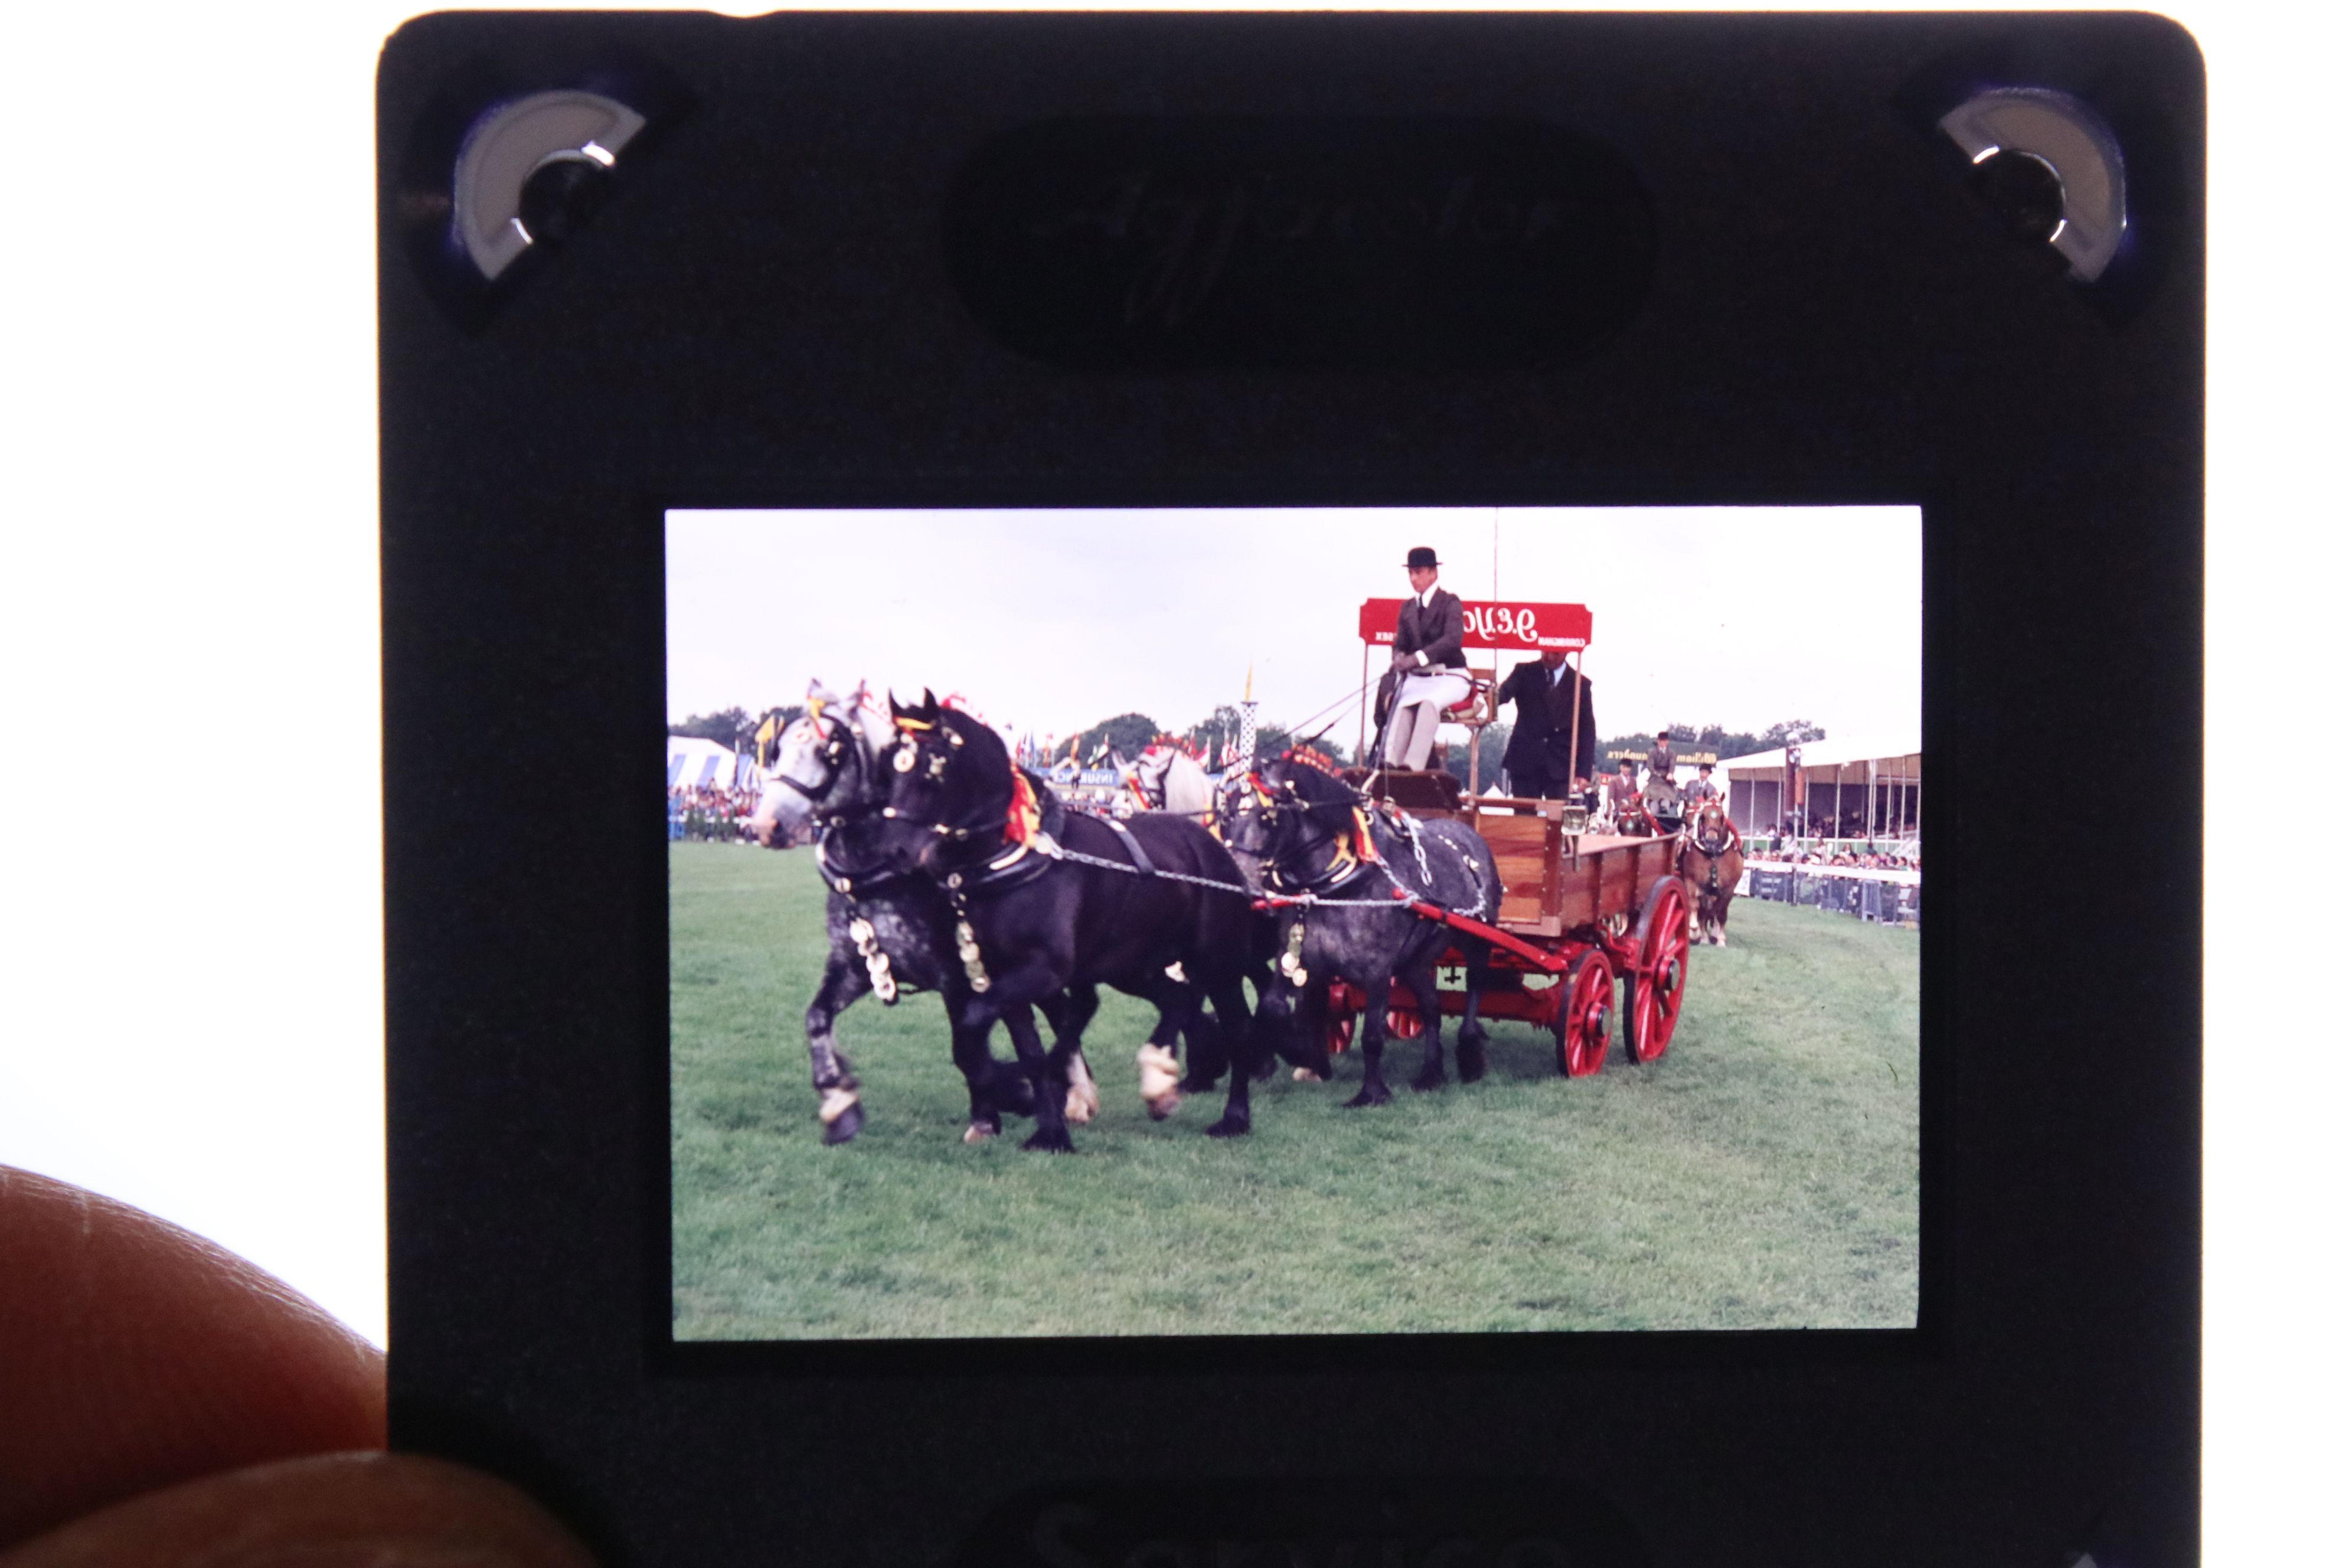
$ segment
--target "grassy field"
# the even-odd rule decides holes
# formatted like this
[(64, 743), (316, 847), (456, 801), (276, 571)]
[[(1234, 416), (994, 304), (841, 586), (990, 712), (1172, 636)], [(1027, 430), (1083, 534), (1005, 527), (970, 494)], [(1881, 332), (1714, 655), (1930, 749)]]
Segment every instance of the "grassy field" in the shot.
[(857, 1005), (839, 1028), (866, 1088), (866, 1131), (845, 1148), (820, 1146), (801, 1020), (823, 962), (822, 891), (808, 854), (681, 843), (671, 847), (675, 1332), (681, 1340), (1908, 1326), (1915, 1321), (1917, 1247), (1917, 935), (1801, 908), (1738, 901), (1727, 949), (1696, 948), (1686, 1005), (1670, 1053), (1639, 1068), (1616, 1052), (1601, 1076), (1570, 1082), (1555, 1069), (1549, 1036), (1516, 1022), (1495, 1025), (1488, 1079), (1425, 1096), (1405, 1090), (1421, 1042), (1391, 1052), (1394, 1105), (1343, 1111), (1360, 1068), (1350, 1052), (1330, 1083), (1262, 1085), (1252, 1137), (1225, 1142), (1199, 1136), (1223, 1098), (1191, 1099), (1170, 1122), (1151, 1123), (1136, 1097), (1133, 1056), (1150, 1022), (1142, 1004), (1110, 995), (1087, 1036), (1105, 1104), (1071, 1158), (1024, 1153), (1020, 1121), (992, 1143), (962, 1144), (965, 1101), (935, 995)]

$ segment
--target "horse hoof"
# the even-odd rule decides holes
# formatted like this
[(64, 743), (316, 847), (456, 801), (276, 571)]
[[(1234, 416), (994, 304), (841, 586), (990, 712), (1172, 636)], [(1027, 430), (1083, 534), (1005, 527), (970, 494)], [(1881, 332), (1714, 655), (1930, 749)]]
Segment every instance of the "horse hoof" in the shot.
[(824, 1125), (823, 1143), (826, 1145), (845, 1144), (853, 1140), (862, 1128), (864, 1119), (861, 1106), (853, 1102)]
[(1383, 1087), (1377, 1094), (1368, 1088), (1360, 1091), (1357, 1095), (1343, 1103), (1343, 1109), (1362, 1109), (1389, 1104), (1392, 1099), (1392, 1093)]
[(1225, 1139), (1247, 1135), (1251, 1130), (1249, 1121), (1228, 1114), (1203, 1130), (1205, 1135), (1213, 1138)]
[(1446, 1079), (1442, 1072), (1434, 1075), (1423, 1074), (1416, 1075), (1410, 1082), (1410, 1087), (1414, 1092), (1426, 1093), (1440, 1090), (1446, 1087)]
[(1100, 1100), (1095, 1081), (1082, 1057), (1073, 1056), (1070, 1065), (1071, 1078), (1066, 1097), (1065, 1112), (1066, 1121), (1081, 1125), (1090, 1122), (1099, 1111)]
[(975, 1121), (969, 1124), (962, 1136), (962, 1142), (968, 1145), (977, 1144), (1000, 1136), (1001, 1125)]
[(1457, 1045), (1457, 1069), (1460, 1081), (1466, 1085), (1478, 1081), (1486, 1075), (1487, 1065), (1483, 1048), (1465, 1048)]
[(1181, 1099), (1176, 1058), (1172, 1051), (1165, 1047), (1147, 1044), (1139, 1050), (1137, 1058), (1140, 1074), (1140, 1095), (1150, 1116), (1155, 1121), (1163, 1120), (1174, 1110)]
[(1074, 1147), (1066, 1130), (1051, 1130), (1040, 1129), (1024, 1141), (1022, 1146), (1025, 1151), (1062, 1153), (1074, 1153)]

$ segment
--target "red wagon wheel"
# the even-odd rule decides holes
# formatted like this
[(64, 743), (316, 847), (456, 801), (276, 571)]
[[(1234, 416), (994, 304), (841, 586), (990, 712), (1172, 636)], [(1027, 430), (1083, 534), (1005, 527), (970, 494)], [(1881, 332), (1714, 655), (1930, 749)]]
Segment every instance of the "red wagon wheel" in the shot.
[(1654, 1060), (1667, 1050), (1678, 1016), (1688, 967), (1688, 908), (1684, 886), (1678, 876), (1660, 878), (1653, 886), (1633, 936), (1637, 962), (1628, 976), (1623, 1037), (1629, 1058), (1638, 1063)]
[(1605, 955), (1596, 949), (1584, 953), (1559, 988), (1561, 1002), (1553, 1022), (1558, 1060), (1564, 1076), (1588, 1076), (1602, 1070), (1612, 1030), (1615, 995), (1614, 975)]

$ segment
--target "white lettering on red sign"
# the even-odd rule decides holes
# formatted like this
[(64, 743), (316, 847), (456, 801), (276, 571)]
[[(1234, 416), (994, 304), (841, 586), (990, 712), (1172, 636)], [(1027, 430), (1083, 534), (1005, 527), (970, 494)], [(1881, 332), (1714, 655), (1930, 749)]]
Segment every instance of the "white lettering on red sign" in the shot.
[(1465, 617), (1480, 637), (1491, 638), (1499, 636), (1528, 639), (1534, 637), (1537, 617), (1534, 609), (1486, 605), (1465, 608)]

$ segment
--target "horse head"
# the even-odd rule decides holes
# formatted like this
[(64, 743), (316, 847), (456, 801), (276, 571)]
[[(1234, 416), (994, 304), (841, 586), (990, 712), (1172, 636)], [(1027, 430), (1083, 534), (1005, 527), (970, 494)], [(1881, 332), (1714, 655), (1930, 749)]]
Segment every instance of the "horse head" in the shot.
[(1290, 850), (1289, 839), (1296, 836), (1295, 811), (1286, 815), (1284, 801), (1262, 775), (1253, 771), (1230, 774), (1214, 803), (1215, 831), (1252, 887), (1263, 886), (1264, 868)]
[(906, 706), (890, 698), (890, 721), (898, 737), (891, 759), (888, 797), (883, 815), (890, 823), (884, 838), (885, 852), (903, 868), (938, 874), (957, 856), (953, 847), (971, 843), (985, 853), (1000, 843), (1014, 793), (1014, 774), (1007, 747), (992, 730), (967, 714), (940, 702), (927, 688), (920, 703)]
[(1338, 777), (1319, 753), (1294, 750), (1246, 775), (1245, 788), (1229, 792), (1219, 803), (1228, 849), (1269, 881), (1303, 888), (1324, 880), (1344, 866), (1351, 868), (1356, 858), (1354, 841), (1361, 798), (1354, 788)]
[(1710, 800), (1700, 803), (1689, 815), (1685, 825), (1685, 835), (1704, 853), (1711, 857), (1721, 855), (1737, 838), (1736, 828), (1721, 802)]
[(830, 817), (879, 806), (886, 793), (876, 761), (891, 742), (890, 730), (866, 701), (863, 684), (846, 703), (813, 679), (803, 710), (795, 717), (786, 709), (771, 710), (757, 731), (755, 761), (764, 781), (762, 797), (751, 823), (753, 834), (762, 845), (772, 845), (814, 816)]
[(1339, 776), (1335, 766), (1325, 754), (1311, 748), (1293, 748), (1286, 750), (1265, 769), (1268, 777), (1276, 780), (1302, 805), (1310, 823), (1328, 833), (1344, 832), (1352, 826), (1354, 811), (1364, 804), (1360, 793)]
[(1167, 742), (1158, 759), (1157, 786), (1152, 790), (1159, 808), (1188, 816), (1203, 817), (1213, 809), (1213, 784), (1200, 757), (1180, 742)]
[[(1165, 805), (1166, 761), (1156, 743), (1135, 759), (1115, 761), (1118, 786), (1138, 810), (1158, 810)], [(1115, 751), (1111, 754), (1116, 760), (1118, 755)]]

